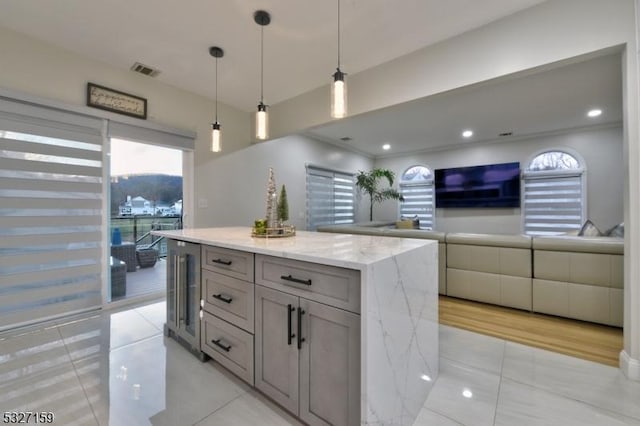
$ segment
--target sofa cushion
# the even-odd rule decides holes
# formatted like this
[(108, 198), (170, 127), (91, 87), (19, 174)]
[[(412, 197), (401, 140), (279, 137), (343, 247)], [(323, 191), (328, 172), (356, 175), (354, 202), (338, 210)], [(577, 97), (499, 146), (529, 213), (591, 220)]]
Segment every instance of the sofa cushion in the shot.
[(624, 242), (622, 239), (610, 237), (586, 237), (564, 236), (541, 236), (532, 238), (532, 245), (535, 250), (546, 250), (557, 251), (580, 252), (592, 253), (615, 254), (623, 255), (624, 251)]
[(578, 236), (581, 236), (594, 237), (603, 235), (601, 231), (589, 220), (587, 220), (582, 227), (578, 233)]
[(605, 232), (605, 236), (620, 238), (624, 238), (624, 223), (619, 223), (621, 224), (616, 225)]
[(472, 245), (501, 247), (520, 248), (531, 248), (531, 237), (526, 235), (512, 235), (490, 234), (460, 233), (449, 233), (446, 237), (447, 243)]

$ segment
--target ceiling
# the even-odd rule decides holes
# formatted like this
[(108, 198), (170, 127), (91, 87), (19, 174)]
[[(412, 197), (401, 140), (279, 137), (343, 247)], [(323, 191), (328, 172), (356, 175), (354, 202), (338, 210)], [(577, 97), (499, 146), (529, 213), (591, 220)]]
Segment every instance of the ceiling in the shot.
[[(0, 7), (0, 25), (122, 69), (129, 69), (136, 61), (161, 71), (156, 79), (189, 91), (214, 98), (214, 60), (207, 51), (210, 46), (217, 45), (225, 50), (225, 56), (219, 60), (218, 101), (252, 112), (260, 98), (260, 27), (253, 20), (253, 12), (261, 8), (272, 14), (271, 24), (264, 28), (264, 101), (272, 105), (329, 83), (337, 63), (337, 0), (288, 1), (284, 0), (110, 0), (106, 1), (62, 0), (47, 3), (40, 0), (2, 0)], [(544, 1), (534, 0), (341, 0), (341, 68), (345, 72), (353, 74), (478, 27)]]
[[(552, 69), (507, 77), (344, 119), (332, 122), (308, 131), (308, 135), (375, 157), (414, 152), (439, 150), (476, 143), (506, 139), (515, 140), (538, 134), (576, 128), (622, 122), (622, 74), (620, 53), (609, 53), (602, 56), (568, 64), (558, 64)], [(587, 117), (587, 112), (595, 107), (602, 110), (602, 116), (594, 118)], [(462, 131), (468, 129), (475, 133), (468, 140), (462, 137)], [(384, 143), (392, 146), (387, 152), (381, 148)], [(502, 133), (512, 133), (512, 136), (498, 136)], [(341, 141), (345, 137), (350, 137), (350, 141)]]
[[(242, 110), (254, 111), (260, 95), (260, 28), (253, 20), (253, 13), (261, 8), (272, 14), (271, 24), (264, 28), (264, 101), (272, 105), (327, 84), (336, 67), (337, 43), (337, 0), (286, 1), (282, 0), (193, 0), (181, 2), (173, 0), (56, 0), (55, 7), (43, 7), (42, 0), (2, 0), (0, 7), (0, 25), (124, 70), (139, 62), (160, 70), (157, 80), (210, 98), (214, 97), (215, 60), (207, 52), (213, 44), (222, 47), (226, 53), (218, 62), (218, 100)], [(309, 131), (310, 135), (374, 157), (449, 148), (460, 145), (497, 140), (499, 133), (512, 132), (515, 139), (538, 133), (622, 121), (620, 54), (616, 53), (536, 72), (504, 78), (329, 123)], [(341, 0), (341, 69), (353, 74), (486, 24), (544, 1), (542, 0)], [(603, 115), (589, 120), (585, 114), (592, 107), (602, 108)], [(461, 138), (462, 129), (474, 129), (474, 136), (468, 139)], [(381, 148), (386, 142), (392, 146), (388, 152)]]

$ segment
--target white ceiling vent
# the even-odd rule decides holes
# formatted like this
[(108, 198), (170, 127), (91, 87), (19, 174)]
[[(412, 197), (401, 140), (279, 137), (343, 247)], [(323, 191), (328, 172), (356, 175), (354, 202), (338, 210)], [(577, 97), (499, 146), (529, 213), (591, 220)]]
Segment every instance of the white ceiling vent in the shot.
[(153, 77), (157, 76), (160, 72), (160, 71), (152, 68), (146, 65), (136, 62), (130, 69), (135, 72), (148, 76)]

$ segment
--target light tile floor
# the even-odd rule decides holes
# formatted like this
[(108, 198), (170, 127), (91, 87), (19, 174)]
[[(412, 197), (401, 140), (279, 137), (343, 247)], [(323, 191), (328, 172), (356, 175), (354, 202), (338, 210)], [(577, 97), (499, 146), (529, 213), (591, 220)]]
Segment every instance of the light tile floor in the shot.
[[(220, 425), (299, 425), (296, 420), (213, 362), (202, 363), (173, 340), (165, 338), (162, 333), (166, 303), (160, 302), (120, 311), (105, 311), (0, 334), (0, 407), (2, 412), (19, 411), (52, 411), (58, 425), (165, 425), (170, 426), (193, 425), (203, 426)], [(414, 425), (640, 425), (640, 383), (626, 380), (618, 369), (445, 326), (440, 326), (440, 376)]]

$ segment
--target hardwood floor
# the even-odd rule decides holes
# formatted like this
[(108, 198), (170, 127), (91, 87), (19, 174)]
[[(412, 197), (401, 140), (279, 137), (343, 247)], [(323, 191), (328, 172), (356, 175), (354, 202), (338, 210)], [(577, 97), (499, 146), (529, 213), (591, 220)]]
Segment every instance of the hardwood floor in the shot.
[(623, 347), (623, 333), (621, 328), (612, 327), (540, 314), (448, 297), (439, 296), (439, 323), (511, 341), (613, 366), (619, 366), (618, 356)]

